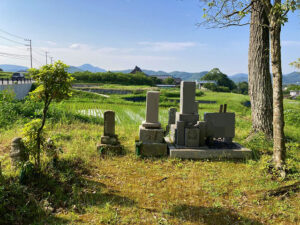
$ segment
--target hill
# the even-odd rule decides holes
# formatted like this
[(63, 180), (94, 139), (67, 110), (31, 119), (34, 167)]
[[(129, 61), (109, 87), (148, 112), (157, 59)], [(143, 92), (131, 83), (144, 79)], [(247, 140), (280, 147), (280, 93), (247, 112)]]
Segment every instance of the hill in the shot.
[(95, 72), (93, 73), (98, 72), (105, 72), (107, 71), (103, 69), (92, 65), (90, 64), (84, 64), (78, 67), (77, 68), (83, 71), (86, 71)]
[(29, 69), (28, 67), (21, 66), (17, 65), (3, 64), (1, 66), (0, 64), (0, 68), (5, 72), (12, 72), (25, 71)]
[(248, 74), (242, 73), (237, 73), (239, 74), (235, 74), (228, 77), (236, 83), (244, 82), (248, 82)]
[(300, 72), (293, 72), (288, 74), (287, 74), (283, 76), (283, 83), (286, 84), (296, 84), (296, 83), (300, 84)]

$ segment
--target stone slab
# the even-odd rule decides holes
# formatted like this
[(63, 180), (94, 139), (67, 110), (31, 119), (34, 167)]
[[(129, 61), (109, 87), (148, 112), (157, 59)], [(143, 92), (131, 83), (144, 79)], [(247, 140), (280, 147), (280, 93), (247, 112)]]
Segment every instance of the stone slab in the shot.
[(200, 129), (198, 128), (185, 128), (185, 146), (188, 147), (199, 147), (199, 141)]
[(236, 144), (238, 148), (234, 149), (211, 149), (206, 146), (197, 148), (187, 148), (183, 146), (176, 146), (172, 144), (168, 144), (168, 147), (170, 152), (170, 156), (171, 158), (192, 159), (248, 159), (252, 158), (252, 151), (249, 149), (243, 147), (237, 143), (234, 144)]
[(195, 96), (196, 84), (195, 82), (187, 81), (183, 81), (181, 82), (180, 97), (180, 112), (183, 114), (194, 114), (195, 112)]
[(204, 116), (204, 120), (206, 123), (206, 127), (207, 135), (208, 137), (223, 138), (233, 138), (235, 135), (235, 114), (233, 113), (205, 113)]
[(157, 157), (166, 156), (168, 155), (167, 148), (167, 144), (165, 143), (142, 143), (138, 145), (140, 146), (136, 146), (139, 148), (138, 155), (140, 155), (144, 157)]
[(162, 143), (163, 141), (164, 135), (164, 131), (161, 127), (161, 129), (148, 129), (144, 127), (141, 125), (139, 128), (139, 140), (144, 143)]
[(115, 112), (113, 111), (105, 111), (104, 114), (104, 136), (111, 136), (115, 135)]

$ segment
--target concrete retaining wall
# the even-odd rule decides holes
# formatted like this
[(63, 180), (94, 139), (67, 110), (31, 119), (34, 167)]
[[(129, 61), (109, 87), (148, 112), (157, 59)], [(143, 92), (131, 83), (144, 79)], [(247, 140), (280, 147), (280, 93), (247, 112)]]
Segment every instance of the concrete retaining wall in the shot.
[(24, 84), (12, 84), (0, 85), (0, 91), (7, 90), (12, 90), (14, 91), (16, 95), (16, 99), (20, 100), (25, 98), (28, 94), (31, 88), (32, 84), (33, 83), (26, 83)]

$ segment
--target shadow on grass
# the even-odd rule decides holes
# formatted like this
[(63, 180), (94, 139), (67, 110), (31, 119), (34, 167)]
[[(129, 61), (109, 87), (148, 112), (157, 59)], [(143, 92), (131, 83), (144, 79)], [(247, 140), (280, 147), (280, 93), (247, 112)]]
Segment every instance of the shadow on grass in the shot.
[(62, 224), (70, 222), (70, 221), (56, 217), (54, 213), (63, 212), (85, 213), (85, 207), (94, 206), (104, 207), (108, 203), (112, 205), (125, 206), (135, 205), (134, 201), (128, 198), (120, 196), (112, 190), (108, 189), (105, 184), (91, 180), (90, 170), (80, 158), (66, 159), (58, 160), (55, 166), (50, 162), (40, 173), (28, 177), (24, 185), (19, 184), (18, 180), (14, 178), (9, 178), (0, 180), (0, 224), (52, 224)]
[(192, 206), (186, 205), (182, 204), (184, 205), (178, 205), (172, 208), (171, 212), (171, 216), (173, 216), (183, 220), (192, 222), (197, 223), (203, 223), (209, 225), (216, 225), (218, 224), (223, 225), (240, 224), (263, 225), (259, 221), (244, 217), (236, 213), (229, 209), (218, 207), (210, 207)]

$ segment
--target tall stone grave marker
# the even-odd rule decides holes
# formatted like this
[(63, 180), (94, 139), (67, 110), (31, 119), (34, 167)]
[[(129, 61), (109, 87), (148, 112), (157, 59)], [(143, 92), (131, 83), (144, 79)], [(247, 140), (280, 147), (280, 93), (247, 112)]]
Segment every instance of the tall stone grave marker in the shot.
[(164, 131), (161, 127), (159, 120), (159, 91), (148, 91), (146, 99), (146, 119), (139, 128), (139, 143), (137, 144), (138, 154), (142, 156), (162, 156), (167, 155), (167, 146), (164, 142)]

